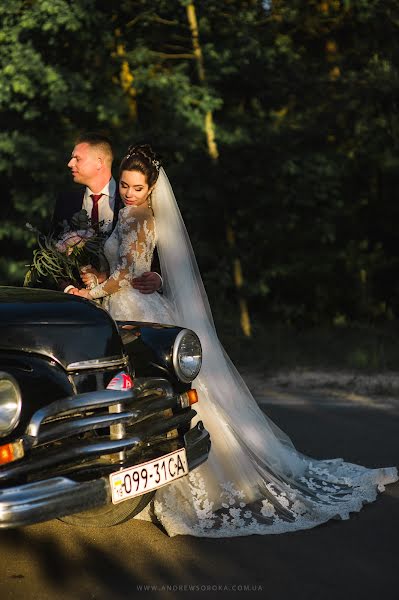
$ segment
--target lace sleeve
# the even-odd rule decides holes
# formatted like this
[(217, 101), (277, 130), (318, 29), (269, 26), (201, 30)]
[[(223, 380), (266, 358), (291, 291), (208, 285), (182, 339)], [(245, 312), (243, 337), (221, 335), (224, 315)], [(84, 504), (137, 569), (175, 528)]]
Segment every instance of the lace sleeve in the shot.
[(146, 210), (141, 212), (136, 208), (120, 211), (117, 226), (117, 232), (119, 244), (117, 265), (112, 271), (107, 280), (91, 289), (90, 294), (94, 299), (113, 294), (118, 291), (123, 287), (130, 286), (133, 278), (138, 276), (148, 269), (147, 267), (150, 262), (155, 243), (155, 226), (152, 212)]

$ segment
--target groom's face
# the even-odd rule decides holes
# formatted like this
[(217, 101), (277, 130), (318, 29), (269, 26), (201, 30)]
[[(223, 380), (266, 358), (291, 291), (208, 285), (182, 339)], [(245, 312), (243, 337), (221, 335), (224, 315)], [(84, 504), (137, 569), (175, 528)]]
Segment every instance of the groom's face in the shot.
[(90, 184), (98, 174), (99, 168), (99, 160), (94, 148), (93, 148), (87, 143), (79, 143), (74, 148), (68, 166), (70, 169), (74, 182), (90, 187)]

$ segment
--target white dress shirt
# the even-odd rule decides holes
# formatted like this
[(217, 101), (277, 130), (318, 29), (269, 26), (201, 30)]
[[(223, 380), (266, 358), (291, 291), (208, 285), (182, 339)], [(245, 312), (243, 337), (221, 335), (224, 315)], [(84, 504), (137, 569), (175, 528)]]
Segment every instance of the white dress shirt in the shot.
[[(103, 194), (98, 203), (98, 207), (99, 223), (103, 222), (100, 229), (104, 232), (111, 233), (114, 216), (114, 212), (116, 191), (116, 182), (113, 176), (110, 180), (99, 193)], [(82, 208), (85, 209), (89, 217), (91, 216), (93, 204), (91, 196), (94, 192), (90, 188), (86, 187)]]
[[(102, 231), (111, 234), (114, 216), (114, 212), (116, 192), (116, 182), (113, 176), (110, 180), (99, 193), (103, 194), (98, 203), (98, 209), (99, 223), (102, 223), (100, 229)], [(94, 192), (90, 188), (86, 187), (82, 205), (82, 209), (85, 209), (89, 217), (91, 216), (93, 204), (91, 196)], [(64, 290), (65, 294), (74, 287), (73, 285), (68, 285)]]
[[(112, 229), (116, 194), (116, 182), (113, 176), (110, 180), (99, 193), (103, 194), (98, 203), (98, 207), (99, 223), (104, 222), (101, 226), (101, 231), (111, 234)], [(91, 216), (93, 204), (91, 196), (94, 192), (90, 188), (86, 187), (82, 208), (85, 209), (89, 217)], [(65, 294), (74, 287), (73, 285), (68, 285), (64, 290)], [(158, 274), (161, 282), (161, 286), (160, 291), (162, 288), (162, 278), (160, 274)]]

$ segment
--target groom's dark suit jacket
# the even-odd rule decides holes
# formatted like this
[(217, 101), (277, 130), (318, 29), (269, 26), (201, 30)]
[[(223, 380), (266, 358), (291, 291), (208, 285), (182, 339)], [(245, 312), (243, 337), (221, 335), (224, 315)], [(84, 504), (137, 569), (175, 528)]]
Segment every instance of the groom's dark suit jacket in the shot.
[[(65, 219), (68, 223), (75, 213), (82, 209), (86, 186), (80, 186), (79, 189), (70, 191), (61, 192), (57, 198), (51, 223), (51, 231), (56, 234), (62, 231), (62, 223)], [(117, 222), (119, 211), (124, 206), (117, 189), (115, 198), (114, 213), (114, 217), (112, 227), (113, 230)], [(151, 270), (161, 274), (159, 259), (156, 247), (155, 250), (151, 267)], [(63, 289), (74, 282), (63, 281), (58, 288)]]
[[(58, 231), (62, 231), (62, 223), (65, 219), (68, 223), (75, 213), (82, 209), (85, 192), (85, 186), (79, 186), (79, 189), (61, 192), (57, 198), (51, 224), (51, 231), (58, 233)], [(119, 210), (124, 206), (117, 189), (116, 193), (114, 209), (114, 216), (112, 230), (115, 226), (118, 218)]]

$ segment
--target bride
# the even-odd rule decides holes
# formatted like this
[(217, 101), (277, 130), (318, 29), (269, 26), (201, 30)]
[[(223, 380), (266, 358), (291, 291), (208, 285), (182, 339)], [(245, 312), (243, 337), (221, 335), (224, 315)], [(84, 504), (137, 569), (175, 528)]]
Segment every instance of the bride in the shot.
[[(120, 212), (117, 226), (104, 246), (110, 269), (110, 273), (95, 273), (99, 282), (94, 288), (81, 290), (80, 295), (89, 299), (104, 298), (103, 305), (116, 320), (139, 320), (174, 324), (192, 329), (199, 335), (203, 349), (203, 363), (201, 371), (194, 383), (200, 397), (197, 412), (211, 435), (212, 445), (208, 461), (179, 481), (157, 490), (149, 513), (141, 513), (137, 518), (157, 518), (170, 536), (181, 534), (209, 537), (221, 537), (288, 532), (313, 527), (333, 518), (348, 519), (351, 512), (359, 511), (365, 503), (373, 501), (385, 485), (398, 479), (396, 468), (370, 469), (346, 462), (342, 459), (314, 460), (297, 451), (290, 440), (260, 409), (218, 340), (206, 294), (187, 232), (167, 176), (149, 146), (131, 146), (120, 167), (120, 195), (125, 206)], [(163, 294), (142, 295), (129, 284), (133, 278), (149, 270), (156, 243), (163, 276)]]

